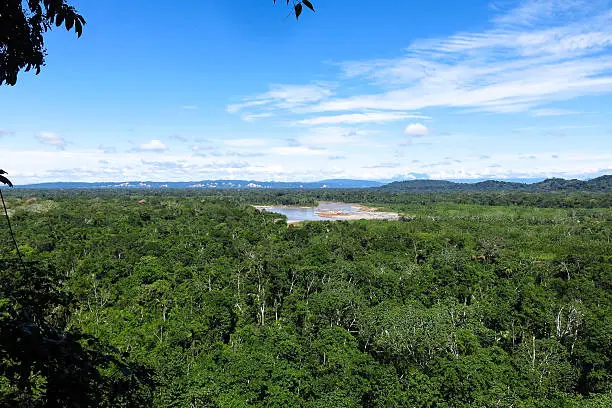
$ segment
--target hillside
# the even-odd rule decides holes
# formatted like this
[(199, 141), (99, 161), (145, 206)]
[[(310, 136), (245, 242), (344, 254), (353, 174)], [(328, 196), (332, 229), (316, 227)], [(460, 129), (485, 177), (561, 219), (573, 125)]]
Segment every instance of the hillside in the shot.
[(475, 183), (455, 182), (436, 180), (411, 180), (391, 183), (381, 187), (381, 190), (389, 191), (423, 193), (424, 192), (510, 192), (508, 191), (539, 192), (583, 191), (596, 192), (608, 192), (612, 191), (612, 175), (605, 175), (594, 179), (585, 181), (575, 179), (567, 180), (560, 178), (552, 178), (531, 184), (515, 182), (509, 182), (490, 180)]

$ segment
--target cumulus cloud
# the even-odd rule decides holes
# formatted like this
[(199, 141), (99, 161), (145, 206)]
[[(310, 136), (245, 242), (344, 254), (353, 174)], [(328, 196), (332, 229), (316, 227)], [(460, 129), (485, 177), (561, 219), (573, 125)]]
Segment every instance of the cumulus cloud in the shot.
[(52, 146), (60, 150), (64, 150), (66, 145), (65, 139), (56, 133), (52, 132), (41, 132), (36, 135), (36, 137), (41, 144)]
[(420, 123), (412, 123), (414, 124), (410, 124), (404, 129), (404, 134), (408, 136), (417, 137), (426, 136), (429, 132), (429, 131), (428, 127)]
[(132, 149), (132, 151), (147, 152), (164, 152), (168, 150), (168, 146), (161, 141), (156, 139), (154, 139), (149, 142), (141, 144), (139, 147)]
[[(354, 152), (338, 167), (338, 162), (330, 159), (330, 152), (298, 147), (275, 156), (273, 160), (251, 164), (225, 157), (209, 161), (200, 157), (195, 157), (189, 152), (170, 152), (158, 160), (149, 153), (135, 159), (135, 153), (119, 152), (112, 157), (111, 163), (100, 163), (100, 152), (90, 149), (65, 151), (39, 150), (17, 150), (0, 146), (0, 155), (5, 169), (14, 169), (10, 172), (23, 183), (58, 180), (71, 181), (117, 181), (134, 180), (175, 181), (217, 179), (237, 179), (303, 181), (322, 180), (331, 176), (345, 178), (391, 179), (398, 175), (428, 173), (431, 178), (445, 179), (545, 177), (586, 178), (610, 173), (612, 154), (595, 150), (578, 152), (566, 151), (541, 151), (528, 153), (537, 156), (537, 160), (524, 160), (515, 152), (496, 152), (486, 164), (476, 155), (462, 156), (463, 161), (460, 166), (452, 160), (442, 160), (447, 153), (431, 152), (410, 164), (410, 159), (386, 162), (384, 155), (379, 156)], [(27, 169), (23, 167), (23, 163), (28, 163)], [(366, 170), (363, 165), (370, 165)]]

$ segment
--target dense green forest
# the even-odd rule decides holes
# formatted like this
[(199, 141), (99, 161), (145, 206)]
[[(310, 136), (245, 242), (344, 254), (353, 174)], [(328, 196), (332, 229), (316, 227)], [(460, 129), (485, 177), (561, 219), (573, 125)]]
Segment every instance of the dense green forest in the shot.
[(612, 191), (612, 175), (604, 175), (593, 179), (587, 180), (553, 178), (530, 184), (515, 182), (511, 182), (490, 180), (473, 183), (460, 183), (441, 180), (414, 180), (393, 182), (382, 187), (383, 190), (410, 192), (505, 192), (511, 191), (534, 192), (566, 192), (575, 191), (608, 192)]
[[(611, 407), (610, 364), (612, 345), (612, 199), (609, 193), (497, 193), (413, 194), (373, 190), (261, 191), (95, 191), (19, 190), (6, 193), (9, 213), (25, 264), (20, 263), (5, 223), (0, 228), (0, 404), (7, 406), (53, 406), (53, 402), (68, 398), (96, 406), (231, 407)], [(373, 204), (403, 213), (400, 221), (326, 221), (287, 226), (282, 215), (259, 212), (249, 204), (311, 204), (322, 199)]]

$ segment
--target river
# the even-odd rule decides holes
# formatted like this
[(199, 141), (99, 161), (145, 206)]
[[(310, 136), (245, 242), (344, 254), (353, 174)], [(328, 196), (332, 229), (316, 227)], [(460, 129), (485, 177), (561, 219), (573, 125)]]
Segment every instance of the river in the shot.
[(257, 209), (269, 212), (278, 213), (286, 216), (289, 224), (304, 221), (319, 221), (342, 220), (373, 219), (399, 219), (399, 214), (390, 212), (380, 212), (373, 208), (366, 207), (359, 204), (322, 202), (316, 207), (282, 206), (255, 206)]

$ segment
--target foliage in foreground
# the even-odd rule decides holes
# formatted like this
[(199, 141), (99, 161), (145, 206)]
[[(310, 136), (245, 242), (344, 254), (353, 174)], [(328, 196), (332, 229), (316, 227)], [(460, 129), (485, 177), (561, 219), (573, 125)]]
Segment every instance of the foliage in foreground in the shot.
[(83, 334), (77, 329), (67, 327), (67, 319), (72, 302), (69, 296), (60, 289), (61, 276), (35, 264), (28, 264), (24, 268), (16, 262), (2, 260), (0, 267), (0, 405), (14, 407), (63, 406), (86, 407), (118, 407), (125, 406), (140, 407), (150, 402), (150, 394), (148, 390), (153, 384), (148, 371), (139, 365), (124, 362), (117, 351), (90, 335)]
[[(608, 406), (610, 402), (610, 363), (612, 323), (610, 244), (612, 209), (505, 207), (449, 203), (396, 203), (405, 215), (403, 221), (315, 222), (289, 228), (277, 214), (266, 214), (230, 201), (203, 197), (142, 196), (135, 192), (119, 196), (65, 195), (26, 203), (15, 195), (9, 205), (26, 258), (40, 260), (61, 273), (63, 289), (76, 298), (79, 306), (65, 324), (108, 343), (155, 371), (155, 406), (164, 407), (337, 407)], [(2, 256), (12, 250), (3, 240)], [(43, 290), (32, 286), (30, 294)], [(19, 304), (11, 298), (5, 304)]]

